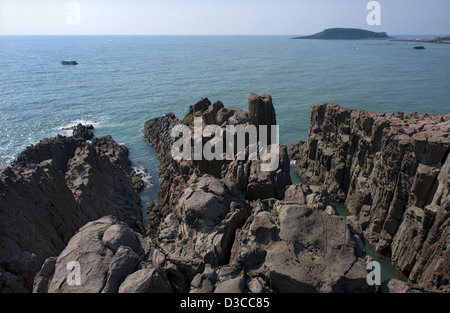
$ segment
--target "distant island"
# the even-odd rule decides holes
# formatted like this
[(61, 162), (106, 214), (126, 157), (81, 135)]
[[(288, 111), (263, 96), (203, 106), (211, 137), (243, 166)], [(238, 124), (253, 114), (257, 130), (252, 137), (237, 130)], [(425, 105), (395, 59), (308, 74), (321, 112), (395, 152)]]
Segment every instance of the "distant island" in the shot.
[(336, 40), (347, 40), (382, 39), (386, 39), (394, 41), (416, 42), (419, 43), (437, 43), (450, 44), (450, 36), (442, 37), (437, 37), (430, 39), (403, 38), (390, 37), (386, 32), (374, 32), (366, 30), (354, 28), (331, 28), (315, 34), (309, 36), (295, 37), (291, 39), (313, 39)]
[(390, 39), (386, 32), (374, 32), (366, 30), (353, 28), (330, 28), (332, 29), (327, 29), (319, 33), (309, 36), (299, 37), (295, 37), (291, 39), (331, 39), (350, 40), (373, 39)]

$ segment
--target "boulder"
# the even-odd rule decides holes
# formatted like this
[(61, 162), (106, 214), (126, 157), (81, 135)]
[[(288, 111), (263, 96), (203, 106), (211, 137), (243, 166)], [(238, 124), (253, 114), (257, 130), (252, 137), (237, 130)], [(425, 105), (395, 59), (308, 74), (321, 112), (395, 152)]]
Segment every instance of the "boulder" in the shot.
[(35, 293), (46, 293), (48, 290), (48, 286), (51, 279), (54, 274), (55, 266), (57, 259), (57, 257), (48, 257), (44, 262), (40, 270), (36, 275), (35, 279), (34, 280), (32, 292)]
[[(113, 216), (108, 216), (86, 224), (70, 240), (66, 247), (57, 258), (48, 258), (34, 280), (34, 292), (62, 293), (88, 293), (117, 292), (120, 283), (135, 270), (140, 261), (144, 251), (137, 236), (130, 227)], [(120, 242), (120, 247), (114, 244)], [(77, 276), (72, 275), (78, 275), (79, 279), (77, 284)]]
[(268, 293), (272, 292), (270, 288), (269, 289), (265, 281), (260, 277), (251, 277), (247, 279), (246, 286), (249, 292), (252, 293), (259, 294), (264, 293)]
[(119, 287), (119, 293), (172, 293), (172, 288), (164, 272), (160, 269), (149, 266), (149, 267), (141, 269), (128, 276)]
[[(103, 289), (101, 293), (117, 293), (121, 284), (125, 279), (129, 275), (135, 272), (139, 263), (140, 263), (141, 259), (135, 251), (138, 250), (138, 246), (134, 250), (129, 246), (125, 245), (121, 245), (117, 250), (109, 265), (109, 268), (107, 276), (107, 280)], [(106, 231), (110, 231), (113, 226)], [(117, 238), (120, 236), (116, 236)]]

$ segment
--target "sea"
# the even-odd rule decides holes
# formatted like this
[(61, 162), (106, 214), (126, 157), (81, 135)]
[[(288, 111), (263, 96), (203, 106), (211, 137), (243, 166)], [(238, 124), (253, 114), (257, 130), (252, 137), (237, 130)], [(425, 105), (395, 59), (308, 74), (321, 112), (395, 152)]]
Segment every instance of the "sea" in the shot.
[[(0, 168), (6, 166), (20, 151), (44, 138), (71, 134), (67, 129), (79, 123), (93, 124), (96, 137), (108, 135), (128, 147), (133, 166), (145, 174), (147, 190), (142, 195), (144, 202), (156, 200), (158, 185), (158, 161), (155, 150), (143, 140), (143, 126), (147, 120), (172, 112), (182, 119), (190, 107), (202, 98), (222, 101), (226, 107), (234, 107), (247, 110), (249, 93), (264, 93), (272, 96), (280, 131), (280, 143), (290, 145), (306, 138), (309, 127), (311, 105), (332, 102), (348, 108), (357, 108), (381, 112), (393, 112), (450, 113), (450, 45), (422, 43), (426, 50), (412, 49), (418, 43), (381, 40), (292, 40), (292, 36), (0, 36)], [(61, 60), (77, 60), (77, 66), (63, 66)]]

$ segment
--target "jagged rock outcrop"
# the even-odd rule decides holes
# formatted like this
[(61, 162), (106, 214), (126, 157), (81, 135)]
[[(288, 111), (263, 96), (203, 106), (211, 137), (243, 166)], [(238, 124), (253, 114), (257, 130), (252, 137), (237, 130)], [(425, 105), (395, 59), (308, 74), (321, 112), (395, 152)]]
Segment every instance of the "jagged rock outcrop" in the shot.
[[(208, 174), (220, 179), (227, 178), (235, 182), (238, 188), (246, 198), (250, 200), (270, 198), (284, 199), (284, 191), (286, 186), (292, 184), (289, 172), (289, 159), (286, 146), (279, 145), (278, 166), (274, 171), (261, 171), (262, 160), (252, 160), (249, 156), (249, 149), (250, 143), (246, 140), (245, 160), (240, 160), (236, 157), (232, 160), (223, 159), (209, 161), (204, 158), (198, 159), (176, 161), (172, 156), (171, 151), (175, 139), (170, 136), (173, 128), (178, 125), (190, 126), (192, 138), (194, 133), (193, 125), (195, 118), (201, 118), (204, 128), (209, 125), (218, 125), (224, 132), (228, 125), (241, 125), (245, 127), (249, 125), (276, 125), (276, 116), (271, 97), (267, 95), (261, 95), (251, 94), (249, 100), (249, 113), (235, 108), (226, 108), (219, 100), (212, 104), (208, 99), (202, 99), (190, 108), (183, 120), (176, 118), (174, 114), (170, 113), (165, 116), (149, 120), (144, 127), (144, 137), (157, 151), (160, 162), (159, 168), (160, 172), (160, 188), (157, 205), (151, 204), (148, 211), (148, 230), (150, 234), (155, 234), (160, 223), (171, 211), (177, 204), (184, 190), (188, 186), (187, 182), (194, 173), (198, 176)], [(205, 134), (202, 141), (202, 147), (212, 138)]]
[(412, 281), (425, 288), (449, 290), (450, 262), (448, 245), (450, 200), (449, 194), (450, 140), (450, 115), (404, 114), (384, 114), (359, 110), (348, 110), (333, 103), (319, 106), (312, 106), (311, 123), (307, 141), (302, 141), (290, 148), (290, 158), (296, 161), (296, 171), (305, 180), (310, 183), (323, 185), (334, 198), (343, 201), (350, 213), (356, 216), (364, 231), (365, 238), (375, 244), (377, 252), (392, 256), (393, 264)]
[[(248, 111), (249, 123), (258, 127), (262, 125), (268, 126), (277, 125), (276, 119), (276, 115), (275, 110), (272, 103), (272, 97), (269, 95), (259, 95), (252, 93), (251, 94), (248, 101)], [(270, 144), (272, 136), (271, 130), (269, 127), (267, 136)]]
[[(188, 186), (183, 193), (177, 206), (173, 208), (173, 212), (166, 216), (160, 225), (158, 235), (155, 239), (159, 249), (164, 255), (167, 262), (171, 265), (175, 265), (186, 278), (183, 282), (185, 284), (190, 282), (196, 274), (203, 271), (206, 263), (215, 268), (222, 265), (228, 264), (232, 245), (234, 241), (236, 230), (244, 225), (250, 209), (241, 193), (233, 182), (227, 179), (220, 180), (208, 175), (198, 178), (194, 174), (188, 182)], [(188, 291), (188, 285), (178, 286), (179, 291), (184, 292)]]
[(158, 154), (159, 164), (159, 181), (160, 189), (157, 196), (157, 206), (152, 203), (148, 206), (147, 223), (147, 228), (150, 234), (154, 235), (163, 219), (171, 212), (171, 208), (177, 204), (178, 200), (186, 186), (186, 182), (191, 172), (191, 168), (187, 161), (176, 162), (171, 155), (171, 150), (174, 140), (170, 135), (171, 130), (181, 122), (172, 112), (164, 116), (150, 120), (144, 125), (144, 137), (154, 148)]
[[(252, 207), (243, 208), (247, 204), (236, 202), (243, 199), (233, 182), (206, 175), (200, 178), (191, 179), (174, 213), (168, 215), (161, 225), (159, 235), (155, 241), (159, 250), (165, 256), (160, 256), (162, 268), (167, 268), (168, 263), (185, 277), (185, 289), (176, 289), (180, 291), (196, 293), (289, 292), (374, 292), (373, 288), (367, 285), (366, 278), (367, 272), (364, 245), (360, 228), (352, 217), (345, 218), (335, 215), (328, 203), (329, 199), (327, 192), (318, 187), (299, 185), (289, 186), (286, 192), (287, 200), (269, 199), (253, 203)], [(248, 209), (252, 209), (250, 216)]]
[(94, 132), (93, 134), (94, 127), (91, 125), (83, 125), (80, 123), (75, 127), (73, 131), (73, 136), (75, 137), (79, 137), (88, 140), (90, 140), (94, 138)]
[(350, 218), (339, 217), (327, 210), (327, 199), (322, 192), (314, 192), (306, 186), (296, 185), (288, 187), (289, 199), (279, 200), (272, 205), (259, 201), (254, 208), (250, 217), (242, 229), (238, 231), (231, 255), (231, 263), (240, 265), (251, 277), (262, 277), (275, 292), (373, 292), (372, 288), (367, 285), (366, 278), (367, 274), (364, 245), (361, 232), (356, 223)]
[(65, 248), (70, 239), (80, 227), (91, 221), (112, 213), (138, 231), (142, 227), (140, 195), (134, 190), (131, 182), (133, 174), (128, 157), (128, 151), (125, 147), (114, 142), (111, 137), (97, 138), (90, 143), (81, 137), (58, 137), (51, 139), (46, 139), (22, 152), (11, 165), (3, 170), (0, 179), (0, 291), (5, 292), (31, 292), (34, 276), (41, 268), (45, 259), (50, 256), (56, 256)]
[[(171, 154), (174, 139), (170, 137), (171, 130), (177, 125), (187, 125), (191, 134), (197, 118), (201, 118), (203, 126), (217, 125), (224, 129), (228, 126), (276, 125), (276, 116), (270, 96), (250, 94), (248, 113), (238, 109), (227, 109), (218, 101), (212, 104), (208, 99), (203, 99), (190, 108), (185, 117), (181, 121), (171, 114), (147, 122), (144, 129), (144, 136), (155, 148), (161, 161), (160, 170), (161, 189), (158, 196), (158, 205), (150, 206), (148, 218), (150, 227), (148, 232), (156, 246), (155, 263), (165, 271), (175, 291), (206, 292), (370, 292), (374, 290), (366, 284), (366, 266), (364, 246), (360, 228), (353, 218), (343, 218), (336, 215), (333, 207), (328, 204), (329, 197), (327, 192), (318, 186), (291, 185), (289, 173), (289, 160), (286, 147), (281, 147), (279, 155), (279, 166), (273, 171), (261, 171), (261, 160), (251, 160), (249, 156), (252, 145), (247, 141), (243, 160), (189, 160), (175, 161)], [(208, 135), (202, 139), (202, 146), (215, 137)]]

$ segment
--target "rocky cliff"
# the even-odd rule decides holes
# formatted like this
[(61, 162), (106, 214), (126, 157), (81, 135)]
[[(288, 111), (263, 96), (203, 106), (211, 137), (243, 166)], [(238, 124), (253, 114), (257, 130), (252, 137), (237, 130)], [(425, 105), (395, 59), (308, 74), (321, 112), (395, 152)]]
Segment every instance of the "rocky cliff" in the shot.
[[(238, 189), (243, 193), (244, 197), (250, 200), (273, 198), (283, 199), (285, 187), (291, 183), (289, 172), (289, 160), (286, 146), (280, 145), (279, 166), (275, 171), (265, 172), (260, 170), (261, 160), (253, 160), (248, 157), (248, 144), (247, 147), (245, 160), (225, 160), (216, 160), (208, 161), (203, 158), (199, 160), (187, 160), (175, 161), (171, 154), (171, 150), (174, 140), (171, 136), (171, 130), (177, 125), (185, 125), (190, 127), (193, 134), (193, 121), (196, 116), (203, 120), (203, 128), (209, 125), (217, 125), (224, 129), (230, 125), (240, 125), (244, 126), (253, 125), (276, 125), (276, 116), (271, 97), (267, 95), (261, 95), (251, 94), (248, 101), (249, 113), (236, 108), (226, 108), (219, 100), (212, 104), (208, 99), (203, 99), (191, 107), (184, 118), (180, 121), (172, 112), (162, 117), (149, 120), (144, 127), (144, 138), (156, 149), (160, 162), (159, 168), (160, 172), (160, 190), (158, 194), (158, 205), (149, 207), (148, 225), (150, 233), (154, 232), (161, 221), (177, 203), (183, 191), (187, 186), (187, 182), (194, 173), (199, 176), (206, 174), (219, 178), (228, 178), (237, 184)], [(203, 149), (206, 140), (211, 138), (204, 137), (202, 145)]]
[[(252, 94), (249, 99), (249, 113), (233, 108), (226, 109), (222, 103), (203, 99), (190, 108), (182, 121), (171, 114), (146, 122), (144, 136), (154, 146), (160, 159), (160, 189), (157, 203), (148, 207), (148, 227), (146, 235), (140, 232), (139, 197), (135, 190), (125, 147), (118, 145), (109, 137), (85, 141), (92, 135), (86, 130), (76, 129), (77, 136), (46, 140), (26, 150), (1, 176), (1, 267), (0, 280), (2, 291), (64, 292), (121, 293), (190, 292), (194, 293), (337, 292), (374, 292), (374, 287), (368, 285), (366, 279), (368, 258), (365, 251), (362, 230), (356, 217), (340, 217), (329, 203), (329, 193), (320, 186), (292, 185), (289, 173), (289, 160), (286, 147), (279, 147), (278, 167), (265, 172), (260, 168), (261, 160), (249, 158), (250, 142), (245, 147), (245, 158), (229, 160), (175, 160), (170, 153), (174, 139), (169, 135), (175, 125), (185, 125), (190, 133), (196, 116), (201, 118), (205, 125), (218, 125), (225, 128), (231, 125), (272, 125), (276, 123), (275, 109), (270, 96)], [(393, 281), (385, 290), (421, 290), (413, 286), (400, 286)]]
[(334, 199), (344, 201), (350, 213), (357, 217), (366, 238), (376, 246), (376, 251), (392, 257), (393, 264), (412, 281), (418, 283), (424, 288), (449, 290), (450, 264), (449, 234), (450, 200), (449, 192), (450, 188), (449, 172), (450, 166), (450, 115), (404, 114), (384, 114), (359, 110), (344, 109), (334, 103), (317, 106), (312, 106), (311, 123), (307, 141), (302, 141), (290, 147), (290, 158), (296, 161), (296, 172), (309, 183), (323, 185)]
[(272, 171), (265, 172), (260, 169), (261, 160), (253, 160), (248, 157), (249, 145), (246, 145), (245, 160), (174, 160), (170, 153), (174, 140), (170, 135), (175, 125), (187, 125), (192, 133), (194, 118), (201, 118), (204, 125), (218, 125), (222, 128), (232, 125), (275, 125), (277, 120), (271, 96), (251, 94), (248, 101), (248, 113), (236, 108), (227, 108), (219, 101), (212, 103), (206, 98), (191, 106), (183, 120), (172, 114), (150, 120), (144, 126), (144, 138), (156, 148), (160, 161), (160, 188), (157, 204), (148, 206), (148, 235), (154, 245), (153, 257), (148, 257), (148, 262), (164, 271), (174, 291), (185, 292), (370, 292), (374, 289), (366, 284), (366, 259), (361, 231), (353, 219), (336, 216), (332, 207), (328, 205), (328, 195), (322, 188), (292, 185), (289, 173), (289, 161), (286, 147), (280, 145), (279, 166)]
[[(179, 120), (172, 114), (149, 121), (145, 127), (145, 137), (153, 143), (161, 159), (160, 168), (161, 189), (158, 196), (158, 205), (149, 206), (148, 235), (144, 236), (113, 216), (106, 216), (82, 226), (59, 254), (47, 258), (33, 281), (33, 292), (147, 293), (168, 292), (214, 293), (317, 292), (374, 292), (373, 288), (366, 284), (366, 258), (361, 230), (353, 218), (339, 217), (328, 203), (328, 193), (320, 187), (291, 185), (287, 167), (288, 161), (286, 152), (280, 154), (280, 166), (272, 172), (264, 173), (253, 165), (254, 160), (231, 161), (208, 164), (205, 160), (189, 161), (175, 161), (170, 155), (172, 141), (170, 134), (172, 127), (180, 123), (190, 124), (192, 114), (210, 119), (209, 112), (216, 112), (210, 120), (238, 123), (248, 121), (247, 113), (236, 109), (222, 110), (220, 103), (212, 104), (205, 99), (190, 108), (184, 120)], [(253, 112), (275, 112), (269, 96), (258, 97), (251, 95), (250, 107), (256, 102)], [(75, 261), (79, 266), (79, 284), (67, 284), (71, 273), (67, 266)], [(250, 183), (258, 184), (253, 189), (249, 192)], [(220, 164), (219, 171), (213, 167)], [(257, 186), (263, 189), (257, 193)]]
[(82, 225), (106, 215), (114, 215), (137, 230), (142, 229), (141, 208), (139, 193), (133, 188), (133, 174), (126, 147), (118, 144), (110, 137), (97, 138), (88, 143), (85, 138), (92, 138), (92, 128), (78, 126), (72, 137), (58, 137), (51, 139), (46, 139), (22, 152), (10, 166), (3, 169), (0, 179), (0, 292), (24, 292), (31, 291), (34, 277), (47, 257), (58, 255), (66, 246), (70, 239)]

